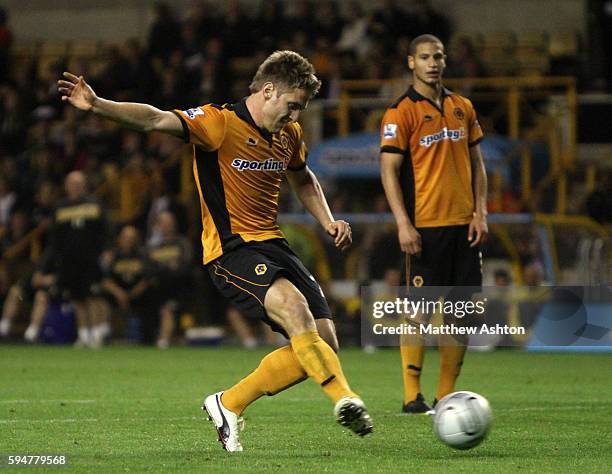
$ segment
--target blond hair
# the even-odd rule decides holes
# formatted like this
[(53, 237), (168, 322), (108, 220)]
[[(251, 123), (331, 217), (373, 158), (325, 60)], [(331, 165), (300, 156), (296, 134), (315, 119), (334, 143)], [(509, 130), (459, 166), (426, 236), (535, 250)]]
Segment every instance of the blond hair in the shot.
[(321, 85), (321, 81), (316, 77), (313, 65), (305, 58), (296, 52), (286, 50), (273, 52), (259, 67), (251, 82), (249, 89), (251, 93), (258, 92), (266, 82), (270, 82), (279, 88), (279, 91), (284, 91), (298, 89), (305, 90), (311, 98), (316, 95)]

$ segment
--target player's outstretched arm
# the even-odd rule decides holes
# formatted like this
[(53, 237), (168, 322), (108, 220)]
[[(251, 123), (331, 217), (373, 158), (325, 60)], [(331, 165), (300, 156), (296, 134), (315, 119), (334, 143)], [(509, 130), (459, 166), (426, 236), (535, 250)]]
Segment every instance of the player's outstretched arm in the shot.
[(89, 111), (119, 123), (127, 127), (144, 132), (158, 131), (179, 137), (183, 137), (183, 129), (179, 119), (174, 113), (160, 110), (148, 104), (121, 102), (115, 102), (98, 97), (89, 84), (84, 80), (83, 76), (77, 76), (68, 72), (63, 72), (64, 79), (58, 80), (58, 89), (62, 96), (62, 101), (66, 101), (80, 110)]
[(346, 221), (334, 219), (321, 186), (313, 172), (307, 166), (302, 169), (295, 171), (289, 170), (287, 177), (292, 188), (307, 211), (315, 217), (329, 235), (334, 238), (335, 246), (341, 250), (344, 250), (350, 246), (352, 242), (352, 232), (350, 226)]
[(400, 184), (400, 170), (404, 157), (398, 153), (383, 152), (381, 155), (381, 178), (386, 197), (395, 219), (398, 229), (398, 238), (401, 250), (406, 253), (411, 254), (418, 254), (421, 250), (421, 237), (408, 216), (404, 202)]

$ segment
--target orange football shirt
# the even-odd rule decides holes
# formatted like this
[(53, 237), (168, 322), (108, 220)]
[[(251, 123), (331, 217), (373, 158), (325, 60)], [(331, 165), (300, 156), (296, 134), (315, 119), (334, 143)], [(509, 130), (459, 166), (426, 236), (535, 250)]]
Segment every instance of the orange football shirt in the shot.
[(182, 123), (185, 141), (194, 145), (193, 171), (201, 203), (203, 259), (205, 265), (244, 242), (265, 240), (284, 237), (277, 223), (278, 205), (281, 183), (287, 168), (297, 170), (306, 166), (307, 151), (300, 125), (296, 123), (286, 124), (279, 133), (272, 134), (256, 125), (243, 100), (237, 104), (221, 106), (210, 104), (183, 111), (175, 110)]
[(436, 227), (468, 224), (471, 220), (475, 209), (472, 182), (472, 174), (469, 148), (479, 143), (484, 138), (472, 103), (467, 99), (444, 88), (441, 109), (410, 86), (406, 93), (387, 109), (381, 125), (381, 152), (398, 153), (404, 156), (401, 171), (401, 184), (407, 212), (415, 227)]

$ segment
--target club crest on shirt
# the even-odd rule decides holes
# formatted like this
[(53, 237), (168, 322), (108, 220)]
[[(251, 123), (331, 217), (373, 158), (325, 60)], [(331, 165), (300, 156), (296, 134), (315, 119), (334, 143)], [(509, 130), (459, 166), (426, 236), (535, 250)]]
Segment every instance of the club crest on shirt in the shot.
[(285, 150), (287, 150), (289, 146), (289, 139), (286, 133), (281, 133), (280, 137), (280, 141), (281, 147)]
[(422, 287), (424, 282), (423, 277), (419, 275), (415, 275), (417, 276), (414, 276), (412, 282), (415, 287)]
[(258, 139), (250, 137), (248, 137), (246, 141), (246, 144), (250, 146), (257, 146), (257, 145), (259, 141)]
[(384, 138), (387, 139), (393, 139), (397, 137), (397, 124), (391, 123), (389, 123), (384, 125), (383, 134)]
[(259, 277), (267, 272), (267, 268), (266, 264), (257, 264), (255, 268), (255, 272)]
[(198, 108), (192, 108), (185, 111), (185, 112), (187, 115), (191, 120), (195, 119), (196, 116), (201, 115), (201, 116), (205, 115), (205, 113), (201, 108), (197, 107)]
[(453, 112), (455, 117), (459, 120), (464, 120), (465, 116), (464, 112), (461, 108), (457, 107), (455, 107)]

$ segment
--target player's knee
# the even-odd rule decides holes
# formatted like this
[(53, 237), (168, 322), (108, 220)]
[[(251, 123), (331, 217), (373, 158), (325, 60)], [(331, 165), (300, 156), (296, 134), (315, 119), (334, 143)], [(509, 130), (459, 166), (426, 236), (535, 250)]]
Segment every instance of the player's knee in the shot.
[(309, 310), (308, 305), (305, 299), (301, 294), (296, 295), (288, 295), (276, 301), (268, 310), (269, 315), (278, 322), (290, 335), (313, 330), (315, 329), (314, 320)]

